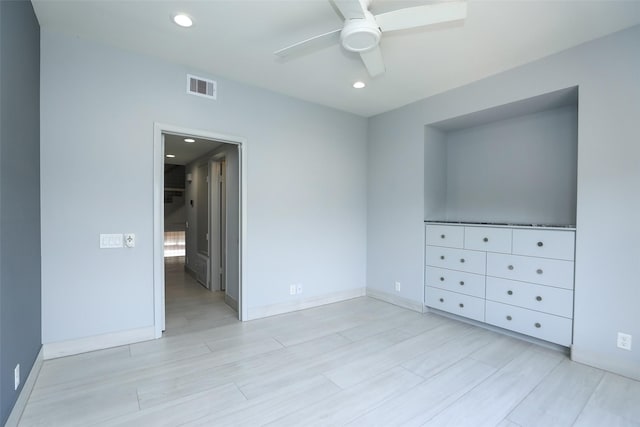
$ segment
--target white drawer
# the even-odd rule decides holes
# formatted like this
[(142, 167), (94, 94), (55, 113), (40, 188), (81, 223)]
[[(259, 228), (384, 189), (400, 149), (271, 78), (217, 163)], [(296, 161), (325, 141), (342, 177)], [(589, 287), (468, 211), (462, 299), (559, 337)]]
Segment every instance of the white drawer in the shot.
[(457, 292), (482, 298), (485, 298), (485, 276), (477, 274), (445, 269), (434, 267), (426, 267), (426, 285), (433, 287)]
[(502, 328), (511, 330), (565, 346), (570, 346), (572, 342), (572, 320), (565, 318), (496, 302), (486, 301), (486, 322)]
[(503, 279), (492, 277), (487, 277), (486, 284), (486, 299), (491, 300), (534, 310), (568, 318), (572, 318), (573, 312), (573, 292), (570, 290)]
[(464, 238), (464, 249), (480, 250), (492, 252), (507, 253), (511, 253), (512, 237), (512, 230), (508, 228), (474, 227), (465, 227)]
[(463, 248), (464, 234), (464, 226), (446, 225), (434, 225), (428, 224), (426, 227), (426, 245), (432, 245), (456, 248)]
[(487, 253), (487, 275), (490, 276), (516, 280), (564, 288), (573, 290), (574, 263), (570, 261), (501, 254)]
[(484, 316), (485, 304), (484, 299), (430, 287), (425, 287), (426, 303), (427, 306), (479, 321), (484, 321)]
[(485, 274), (486, 262), (486, 253), (482, 252), (448, 248), (433, 246), (426, 246), (426, 265), (480, 274)]
[(535, 230), (513, 229), (513, 254), (525, 255), (566, 260), (574, 260), (575, 232), (566, 230)]

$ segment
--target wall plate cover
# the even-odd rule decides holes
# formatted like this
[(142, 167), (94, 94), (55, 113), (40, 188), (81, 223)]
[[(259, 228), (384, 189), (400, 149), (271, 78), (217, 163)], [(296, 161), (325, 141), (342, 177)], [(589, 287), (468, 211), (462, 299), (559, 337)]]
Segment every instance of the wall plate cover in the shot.
[(133, 233), (125, 233), (124, 236), (124, 243), (127, 248), (131, 248), (135, 247), (135, 234)]

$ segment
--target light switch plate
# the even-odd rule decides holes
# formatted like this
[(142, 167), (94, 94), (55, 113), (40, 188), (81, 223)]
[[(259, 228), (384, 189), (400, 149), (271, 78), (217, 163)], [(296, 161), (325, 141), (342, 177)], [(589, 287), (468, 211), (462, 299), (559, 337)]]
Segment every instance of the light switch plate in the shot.
[(123, 248), (123, 234), (100, 234), (100, 248)]

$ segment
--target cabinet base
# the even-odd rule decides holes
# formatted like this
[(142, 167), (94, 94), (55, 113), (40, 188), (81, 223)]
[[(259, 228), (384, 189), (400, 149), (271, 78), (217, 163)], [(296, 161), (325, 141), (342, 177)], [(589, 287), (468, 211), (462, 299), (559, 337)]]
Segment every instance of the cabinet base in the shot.
[(465, 323), (480, 327), (481, 328), (495, 332), (537, 345), (560, 352), (568, 356), (571, 356), (571, 348), (563, 346), (512, 331), (495, 326), (482, 322), (477, 321), (433, 308), (425, 306), (425, 311)]

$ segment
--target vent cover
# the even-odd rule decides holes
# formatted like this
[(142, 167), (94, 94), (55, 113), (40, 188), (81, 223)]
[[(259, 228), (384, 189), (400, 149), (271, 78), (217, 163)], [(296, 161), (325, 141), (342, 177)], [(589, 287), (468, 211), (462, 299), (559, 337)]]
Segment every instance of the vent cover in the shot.
[(204, 97), (215, 100), (217, 96), (217, 85), (216, 81), (211, 80), (191, 75), (187, 75), (187, 93), (195, 95)]

